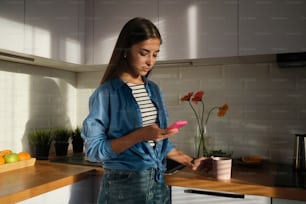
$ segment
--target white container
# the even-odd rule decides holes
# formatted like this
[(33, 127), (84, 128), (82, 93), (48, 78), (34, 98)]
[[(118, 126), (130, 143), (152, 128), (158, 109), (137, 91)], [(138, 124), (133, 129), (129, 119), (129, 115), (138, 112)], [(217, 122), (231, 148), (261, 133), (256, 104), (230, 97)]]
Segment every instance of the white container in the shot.
[(232, 159), (227, 157), (212, 157), (212, 172), (214, 177), (219, 180), (230, 180), (231, 176), (232, 163)]

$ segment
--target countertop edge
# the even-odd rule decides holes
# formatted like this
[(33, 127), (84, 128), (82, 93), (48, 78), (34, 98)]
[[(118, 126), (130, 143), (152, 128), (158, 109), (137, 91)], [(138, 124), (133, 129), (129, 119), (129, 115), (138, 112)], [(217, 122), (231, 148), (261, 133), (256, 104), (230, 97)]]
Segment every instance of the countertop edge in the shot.
[[(0, 203), (14, 203), (18, 202), (34, 197), (65, 186), (71, 185), (78, 182), (88, 178), (90, 178), (94, 176), (99, 176), (103, 174), (103, 170), (92, 167), (88, 167), (88, 170), (83, 170), (82, 172), (72, 175), (68, 176), (38, 185), (16, 192), (11, 193), (0, 197)], [(66, 164), (54, 164), (57, 165), (68, 165)], [(70, 165), (73, 166), (77, 167), (77, 165)], [(19, 170), (21, 169), (17, 170), (15, 171), (21, 171)], [(32, 168), (30, 167), (25, 167), (28, 168)], [(83, 165), (82, 168), (84, 167)]]

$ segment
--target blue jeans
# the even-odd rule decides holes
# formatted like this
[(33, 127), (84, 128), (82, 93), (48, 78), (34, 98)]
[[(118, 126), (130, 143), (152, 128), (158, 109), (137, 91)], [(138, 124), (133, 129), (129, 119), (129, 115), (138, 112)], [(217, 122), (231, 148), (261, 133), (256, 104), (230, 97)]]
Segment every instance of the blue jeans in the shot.
[(104, 169), (104, 173), (98, 199), (98, 204), (170, 204), (170, 191), (168, 186), (164, 183), (156, 182), (155, 179), (155, 169), (150, 169), (138, 172), (130, 171), (114, 170)]

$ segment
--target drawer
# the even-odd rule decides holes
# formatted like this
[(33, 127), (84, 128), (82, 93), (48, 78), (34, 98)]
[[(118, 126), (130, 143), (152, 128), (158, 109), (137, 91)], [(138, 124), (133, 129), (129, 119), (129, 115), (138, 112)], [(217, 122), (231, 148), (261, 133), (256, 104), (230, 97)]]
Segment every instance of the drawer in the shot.
[(171, 196), (172, 204), (203, 204), (204, 200), (206, 202), (204, 203), (225, 204), (223, 203), (230, 204), (271, 204), (271, 200), (269, 197), (249, 195), (237, 194), (217, 191), (203, 190), (205, 189), (188, 188), (175, 186), (171, 186)]

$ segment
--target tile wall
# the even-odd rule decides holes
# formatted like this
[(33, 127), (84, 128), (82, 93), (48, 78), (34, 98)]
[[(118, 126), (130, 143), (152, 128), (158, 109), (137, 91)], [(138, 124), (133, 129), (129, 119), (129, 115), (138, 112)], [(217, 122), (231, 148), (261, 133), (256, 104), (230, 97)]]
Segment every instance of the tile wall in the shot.
[[(188, 104), (180, 102), (180, 98), (188, 92), (193, 91), (204, 90), (205, 105), (208, 109), (215, 105), (222, 105), (226, 102), (229, 106), (229, 110), (224, 118), (218, 118), (215, 113), (210, 119), (208, 124), (209, 140), (209, 148), (233, 151), (236, 158), (245, 155), (260, 155), (275, 162), (292, 163), (294, 133), (301, 132), (306, 133), (306, 68), (286, 69), (279, 69), (276, 63), (242, 63), (214, 65), (197, 65), (189, 66), (179, 65), (168, 67), (156, 67), (150, 78), (158, 83), (163, 92), (170, 115), (169, 122), (180, 120), (189, 120), (189, 125), (183, 128), (177, 136), (171, 140), (180, 148), (191, 155), (195, 154), (195, 146), (196, 124), (194, 115)], [(86, 116), (87, 112), (88, 97), (99, 82), (102, 73), (91, 72), (78, 74), (78, 123)]]
[[(187, 119), (190, 121), (195, 121), (190, 108), (184, 103), (179, 102), (180, 97), (189, 91), (205, 90), (205, 102), (207, 108), (225, 103), (229, 104), (229, 110), (227, 115), (223, 118), (211, 117), (208, 126), (208, 132), (211, 137), (211, 148), (216, 149), (222, 149), (230, 151), (234, 151), (234, 156), (239, 156), (249, 154), (258, 154), (278, 162), (288, 162), (292, 160), (294, 132), (306, 132), (306, 69), (301, 69), (297, 70), (279, 69), (274, 63), (262, 63), (260, 64), (239, 64), (190, 67), (174, 69), (161, 69), (154, 77), (158, 82), (164, 92), (169, 108), (171, 120), (182, 119)], [(195, 125), (190, 125), (182, 134), (174, 139), (179, 148), (185, 149), (191, 153), (195, 129)]]
[[(235, 157), (252, 154), (258, 154), (277, 162), (288, 163), (292, 161), (294, 133), (301, 132), (306, 133), (306, 68), (290, 69), (279, 69), (275, 63), (239, 63), (235, 62), (215, 65), (186, 65), (180, 64), (168, 66), (158, 66), (154, 70), (150, 78), (157, 82), (162, 90), (167, 104), (170, 116), (169, 123), (178, 120), (189, 120), (189, 125), (183, 128), (177, 136), (172, 140), (178, 148), (194, 156), (194, 147), (196, 131), (196, 125), (194, 116), (188, 104), (180, 102), (181, 97), (190, 91), (204, 90), (205, 106), (209, 108), (215, 105), (221, 105), (225, 103), (229, 104), (229, 110), (224, 118), (219, 118), (214, 115), (209, 119), (208, 131), (210, 136), (209, 147), (215, 149), (221, 149), (234, 152)], [(0, 149), (9, 148), (19, 151), (29, 149), (26, 137), (29, 131), (35, 127), (54, 127), (64, 124), (73, 126), (80, 125), (88, 112), (88, 98), (98, 84), (103, 72), (88, 72), (76, 73), (43, 67), (0, 61), (0, 125), (1, 129), (0, 140)]]
[[(75, 127), (76, 121), (76, 95), (77, 91), (76, 86), (76, 73), (43, 67), (22, 64), (4, 61), (0, 61), (0, 127), (1, 131), (0, 136), (0, 150), (8, 148), (16, 152), (23, 151), (29, 151), (28, 134), (34, 128), (42, 128), (59, 127), (63, 125)], [(51, 147), (51, 151), (55, 150)]]

